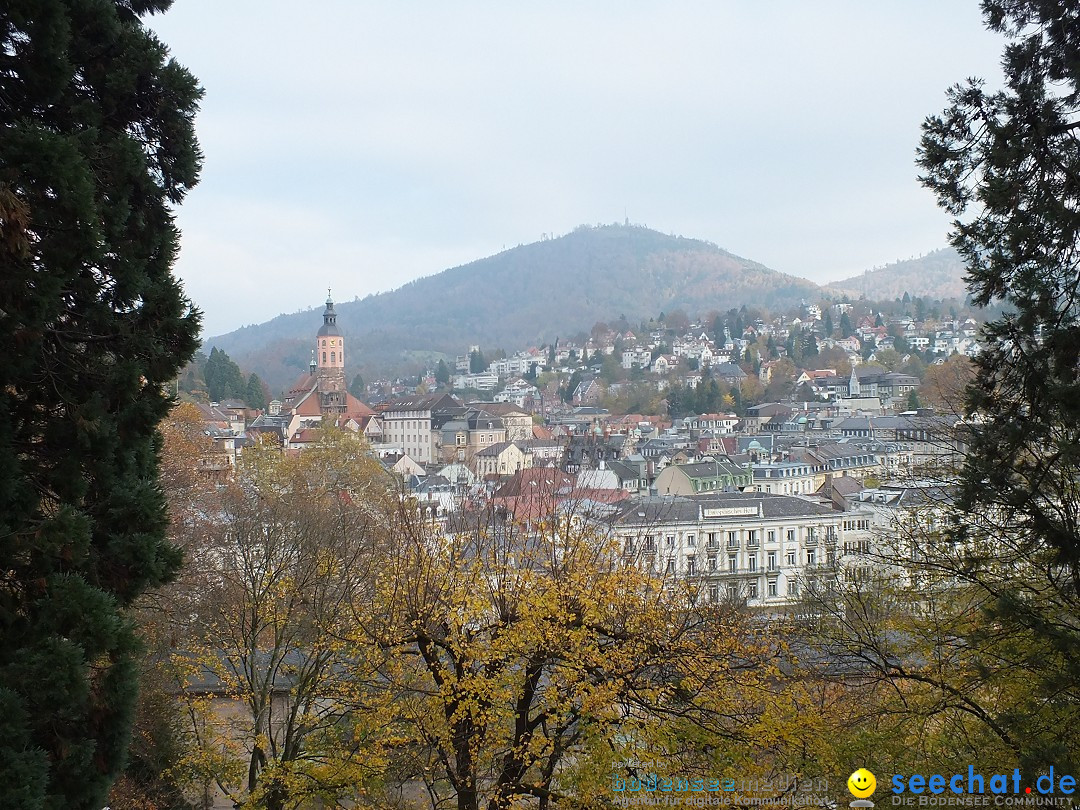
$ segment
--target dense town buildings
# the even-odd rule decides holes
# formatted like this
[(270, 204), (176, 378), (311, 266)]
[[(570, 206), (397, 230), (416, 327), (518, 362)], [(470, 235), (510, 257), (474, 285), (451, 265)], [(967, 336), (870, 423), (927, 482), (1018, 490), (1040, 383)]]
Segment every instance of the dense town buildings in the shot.
[[(695, 325), (681, 338), (658, 332), (640, 338), (631, 332), (599, 334), (582, 346), (566, 343), (500, 357), (476, 372), (477, 345), (456, 360), (454, 384), (485, 393), (462, 397), (446, 389), (375, 396), (370, 407), (346, 389), (346, 337), (339, 328), (333, 302), (328, 296), (307, 372), (262, 414), (252, 414), (236, 402), (203, 406), (204, 422), (228, 464), (259, 435), (275, 437), (286, 451), (298, 452), (318, 441), (320, 430), (328, 424), (363, 435), (386, 468), (398, 474), (432, 518), (447, 527), (465, 503), (497, 502), (508, 518), (534, 519), (543, 508), (535, 488), (555, 474), (561, 493), (552, 503), (586, 497), (599, 530), (617, 535), (626, 550), (645, 555), (658, 574), (700, 577), (706, 599), (735, 598), (763, 608), (787, 604), (824, 569), (867, 552), (871, 535), (910, 493), (896, 480), (916, 476), (926, 464), (949, 458), (961, 448), (954, 430), (957, 420), (929, 410), (906, 408), (920, 381), (913, 375), (887, 370), (860, 354), (870, 340), (889, 348), (890, 335), (866, 322), (849, 338), (822, 337), (819, 346), (849, 352), (850, 373), (828, 368), (797, 370), (787, 399), (679, 417), (612, 413), (601, 405), (620, 384), (606, 384), (582, 358), (608, 358), (661, 393), (672, 385), (689, 391), (709, 381), (740, 389), (751, 378), (770, 385), (782, 367), (777, 361), (759, 361), (757, 373), (745, 371), (749, 345), (759, 337), (785, 341), (793, 328), (810, 329), (823, 317), (819, 307), (807, 307), (805, 323), (755, 323), (734, 338), (726, 328), (721, 341)], [(958, 323), (927, 345), (970, 352), (973, 330)], [(563, 400), (536, 377), (541, 368), (556, 380), (576, 379)], [(907, 345), (916, 345), (920, 334), (906, 323)]]

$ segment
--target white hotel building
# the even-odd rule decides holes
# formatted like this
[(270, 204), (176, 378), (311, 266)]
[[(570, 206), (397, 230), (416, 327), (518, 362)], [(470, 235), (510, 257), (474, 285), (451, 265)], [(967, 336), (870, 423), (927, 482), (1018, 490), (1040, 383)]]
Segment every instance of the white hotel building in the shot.
[(757, 607), (783, 606), (796, 600), (807, 583), (836, 564), (844, 549), (844, 520), (852, 516), (801, 498), (774, 494), (734, 492), (697, 496), (654, 496), (628, 501), (606, 520), (626, 553), (638, 555), (662, 575), (697, 578), (702, 585), (702, 597), (708, 601), (738, 600)]

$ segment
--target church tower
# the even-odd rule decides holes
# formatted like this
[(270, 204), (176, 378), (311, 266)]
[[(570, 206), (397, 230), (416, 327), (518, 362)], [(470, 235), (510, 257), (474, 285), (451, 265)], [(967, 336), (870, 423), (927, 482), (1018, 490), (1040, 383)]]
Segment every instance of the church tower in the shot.
[(346, 411), (346, 386), (344, 365), (345, 359), (345, 345), (341, 332), (336, 323), (336, 315), (329, 289), (323, 316), (323, 324), (317, 334), (317, 342), (315, 356), (316, 373), (321, 407), (323, 413), (340, 414)]

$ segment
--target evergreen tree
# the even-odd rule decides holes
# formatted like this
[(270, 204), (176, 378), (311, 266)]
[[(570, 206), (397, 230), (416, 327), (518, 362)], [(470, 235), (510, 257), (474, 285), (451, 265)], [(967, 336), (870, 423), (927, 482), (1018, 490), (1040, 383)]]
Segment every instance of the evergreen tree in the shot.
[(793, 331), (789, 334), (787, 350), (788, 350), (788, 356), (797, 366), (801, 366), (803, 359), (803, 342), (801, 333)]
[(686, 410), (687, 404), (687, 390), (680, 385), (673, 385), (668, 389), (667, 398), (669, 415), (675, 417), (684, 415), (689, 412)]
[(483, 353), (478, 350), (470, 352), (470, 373), (476, 374), (485, 370), (487, 366)]
[(713, 320), (711, 328), (713, 339), (718, 345), (722, 345), (724, 341), (724, 330), (725, 324), (721, 315), (716, 315)]
[(831, 309), (827, 309), (825, 314), (824, 323), (825, 338), (831, 338), (834, 331), (834, 326), (831, 313)]
[(448, 385), (450, 382), (450, 370), (444, 359), (440, 359), (435, 371), (435, 381), (441, 385)]
[(211, 352), (204, 367), (203, 374), (211, 401), (218, 402), (228, 399), (247, 397), (248, 388), (240, 369), (234, 361), (223, 351), (214, 347)]
[(1080, 501), (1061, 502), (1061, 487), (1047, 485), (1046, 475), (1062, 483), (1080, 481), (1080, 314), (1075, 293), (1080, 277), (1080, 217), (1074, 203), (1080, 196), (1080, 153), (1074, 136), (1080, 111), (1080, 77), (1075, 66), (1080, 43), (1075, 11), (1060, 5), (1021, 0), (1012, 4), (988, 3), (983, 6), (989, 27), (1011, 38), (1005, 57), (1007, 88), (988, 95), (980, 82), (971, 81), (950, 91), (950, 108), (925, 122), (920, 157), (924, 183), (937, 193), (940, 205), (956, 217), (951, 242), (964, 259), (974, 302), (983, 307), (1001, 298), (1011, 311), (985, 326), (985, 348), (976, 359), (977, 381), (968, 406), (984, 419), (968, 460), (966, 498), (975, 502), (994, 492), (994, 498), (1026, 511), (1040, 539), (1058, 550), (1062, 560), (1080, 572)]
[[(950, 107), (925, 121), (919, 156), (923, 183), (937, 194), (939, 204), (955, 218), (950, 240), (965, 262), (968, 285), (975, 305), (1003, 302), (1004, 313), (984, 326), (974, 385), (968, 388), (967, 411), (975, 415), (961, 477), (959, 508), (991, 517), (994, 549), (1015, 549), (1016, 559), (992, 555), (991, 575), (974, 582), (988, 592), (984, 636), (966, 640), (977, 645), (991, 635), (1030, 634), (1040, 652), (1021, 659), (1027, 692), (1053, 708), (1055, 722), (1066, 720), (1080, 703), (1080, 632), (1075, 621), (1080, 609), (1080, 492), (1080, 311), (1076, 292), (1080, 282), (1080, 149), (1075, 135), (1080, 122), (1080, 30), (1076, 4), (1035, 0), (985, 0), (983, 10), (988, 27), (1009, 39), (1004, 55), (1004, 88), (989, 94), (976, 79), (949, 90)], [(1008, 706), (994, 715), (1027, 774), (1046, 767), (1075, 768), (1080, 758), (1061, 732), (1038, 736), (1039, 724)], [(974, 532), (965, 521), (953, 532), (966, 546)], [(1021, 576), (1037, 576), (1048, 571), (1050, 583), (1037, 587)], [(1011, 663), (987, 657), (987, 674)], [(987, 563), (974, 560), (961, 573), (970, 578), (970, 572)], [(915, 298), (916, 312), (925, 311), (925, 301)]]
[(164, 540), (168, 518), (158, 476), (159, 421), (167, 414), (176, 375), (197, 347), (198, 315), (171, 273), (178, 237), (172, 209), (196, 181), (200, 160), (192, 123), (201, 92), (193, 78), (142, 23), (138, 15), (166, 10), (169, 1), (7, 0), (0, 9), (0, 351), (0, 639), (0, 806), (15, 808), (100, 808), (124, 759), (136, 696), (137, 638), (125, 611), (139, 594), (170, 579), (180, 563), (180, 552)]
[(348, 388), (348, 392), (358, 399), (364, 400), (366, 396), (365, 381), (361, 374), (357, 373)]
[(251, 373), (248, 379), (244, 398), (247, 405), (251, 408), (262, 410), (267, 407), (267, 399), (265, 386), (261, 379), (254, 373)]
[(914, 316), (915, 321), (920, 322), (924, 321), (926, 318), (926, 301), (921, 297), (916, 297), (914, 300), (915, 309)]
[(843, 338), (851, 337), (854, 333), (854, 329), (847, 311), (841, 314), (840, 325), (841, 333)]
[(579, 370), (575, 370), (569, 379), (565, 387), (561, 393), (561, 397), (565, 403), (571, 403), (573, 398), (574, 393), (582, 379), (582, 372)]

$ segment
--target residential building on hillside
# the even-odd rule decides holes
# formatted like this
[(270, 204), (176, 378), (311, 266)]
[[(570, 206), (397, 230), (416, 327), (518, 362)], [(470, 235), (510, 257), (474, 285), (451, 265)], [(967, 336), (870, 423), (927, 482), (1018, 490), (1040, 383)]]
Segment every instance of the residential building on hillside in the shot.
[(533, 438), (519, 443), (530, 450), (533, 455), (534, 463), (548, 466), (557, 465), (561, 462), (565, 454), (565, 442), (554, 439), (547, 439)]
[(793, 448), (791, 455), (793, 461), (809, 463), (825, 473), (829, 473), (835, 476), (853, 476), (861, 480), (867, 476), (881, 476), (886, 470), (874, 450), (866, 444), (850, 442), (839, 443), (831, 442), (804, 448)]
[(480, 450), (475, 455), (473, 461), (473, 467), (477, 476), (481, 477), (494, 475), (507, 476), (533, 466), (533, 457), (530, 450), (516, 442), (510, 441), (503, 441)]
[(645, 494), (648, 489), (647, 465), (642, 458), (629, 457), (623, 461), (616, 461), (608, 462), (607, 466), (616, 477), (620, 488), (628, 492)]
[(690, 431), (693, 438), (695, 431), (710, 431), (714, 434), (731, 433), (740, 420), (734, 413), (720, 414), (713, 414), (703, 414), (687, 417), (684, 421), (685, 428)]
[(801, 462), (774, 462), (765, 464), (757, 464), (753, 466), (753, 489), (758, 492), (792, 495), (809, 495), (816, 491), (825, 481), (825, 472), (824, 465)]
[(476, 401), (468, 403), (469, 407), (478, 409), (501, 419), (505, 428), (507, 441), (525, 441), (532, 438), (533, 419), (530, 414), (507, 402), (495, 402)]
[(493, 445), (507, 441), (507, 431), (503, 419), (490, 412), (484, 407), (469, 406), (464, 408), (446, 409), (434, 419), (431, 433), (433, 458), (443, 463), (455, 461), (471, 464), (478, 453)]
[(912, 464), (919, 465), (963, 452), (964, 442), (958, 418), (935, 413), (929, 409), (921, 409), (915, 412), (880, 417), (854, 416), (836, 422), (833, 426), (843, 437), (872, 439), (901, 444), (910, 449)]
[(653, 486), (658, 495), (695, 495), (708, 492), (720, 492), (741, 491), (751, 486), (753, 479), (750, 470), (727, 460), (713, 459), (687, 464), (669, 464), (657, 476)]
[(652, 360), (651, 350), (644, 346), (636, 346), (623, 350), (621, 357), (621, 362), (622, 368), (628, 370), (636, 368), (641, 369), (650, 367)]
[(473, 374), (459, 374), (454, 377), (454, 386), (455, 390), (474, 389), (480, 391), (490, 391), (498, 387), (499, 379), (497, 375), (488, 371), (484, 371)]
[(739, 384), (745, 379), (747, 375), (739, 366), (732, 363), (719, 363), (711, 366), (710, 371), (711, 375), (718, 380), (732, 384)]
[(430, 396), (417, 396), (387, 401), (379, 406), (384, 443), (399, 447), (413, 460), (420, 463), (429, 463), (436, 460), (433, 453), (434, 443), (432, 435), (433, 421), (441, 414), (460, 411), (461, 404), (450, 395), (442, 394)]
[(499, 392), (494, 395), (493, 399), (497, 402), (513, 404), (517, 409), (532, 411), (535, 407), (540, 398), (540, 392), (536, 387), (521, 379), (517, 379), (512, 381)]

